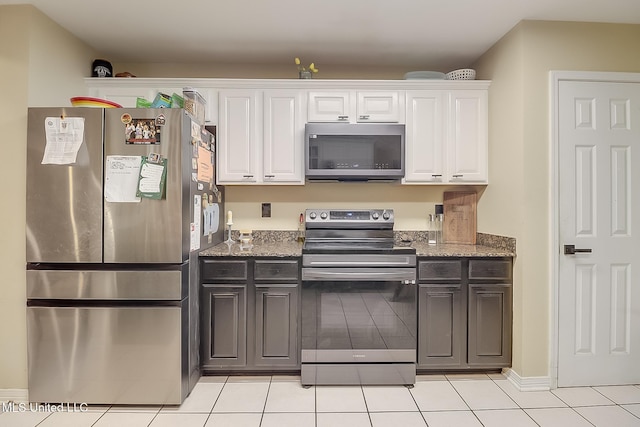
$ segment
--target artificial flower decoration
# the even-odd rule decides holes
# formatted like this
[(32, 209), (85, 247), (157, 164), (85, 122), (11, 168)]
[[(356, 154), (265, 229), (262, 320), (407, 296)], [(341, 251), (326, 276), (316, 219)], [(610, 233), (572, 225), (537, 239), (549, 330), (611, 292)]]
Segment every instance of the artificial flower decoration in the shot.
[(300, 58), (296, 57), (295, 59), (295, 63), (297, 66), (299, 72), (309, 71), (313, 73), (317, 73), (319, 71), (318, 70), (313, 62), (310, 64), (308, 68), (305, 68), (302, 64), (301, 66), (301, 62)]

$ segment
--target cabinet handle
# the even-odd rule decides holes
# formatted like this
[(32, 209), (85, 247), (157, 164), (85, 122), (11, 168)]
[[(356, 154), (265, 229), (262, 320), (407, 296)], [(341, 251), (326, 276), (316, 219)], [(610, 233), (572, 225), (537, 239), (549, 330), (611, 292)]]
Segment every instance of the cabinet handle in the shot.
[(462, 178), (463, 176), (463, 174), (455, 174), (451, 176), (454, 178)]
[(244, 180), (245, 179), (248, 179), (253, 178), (253, 175), (243, 175)]
[(275, 175), (265, 175), (265, 178), (268, 178), (266, 179), (271, 178), (275, 178)]
[(442, 174), (432, 174), (432, 178), (441, 178), (442, 176)]
[(369, 120), (370, 116), (368, 115), (361, 115), (359, 118), (362, 120)]
[(344, 121), (348, 120), (349, 116), (347, 115), (341, 115), (337, 117), (339, 121)]

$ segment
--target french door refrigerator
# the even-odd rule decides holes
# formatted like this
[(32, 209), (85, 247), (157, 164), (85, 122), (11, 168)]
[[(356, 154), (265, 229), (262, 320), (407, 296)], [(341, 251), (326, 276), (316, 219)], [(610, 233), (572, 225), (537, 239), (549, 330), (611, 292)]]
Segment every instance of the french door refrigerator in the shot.
[(33, 402), (73, 402), (100, 404), (181, 404), (199, 378), (198, 251), (223, 241), (223, 189), (215, 186), (214, 167), (215, 138), (181, 109), (30, 108), (28, 112), (26, 233), (27, 320), (29, 400)]

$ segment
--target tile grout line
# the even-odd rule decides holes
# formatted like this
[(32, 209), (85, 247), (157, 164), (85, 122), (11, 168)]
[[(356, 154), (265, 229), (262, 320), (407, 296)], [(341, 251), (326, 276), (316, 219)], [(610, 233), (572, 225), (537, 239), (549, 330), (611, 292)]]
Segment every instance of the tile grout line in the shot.
[[(592, 386), (594, 387), (589, 387), (593, 389), (593, 390), (612, 402), (616, 406), (620, 407), (623, 410), (629, 413), (633, 416), (640, 419), (640, 416), (638, 416), (632, 412), (626, 409), (623, 405), (618, 403), (614, 401), (603, 393), (598, 390), (595, 387), (597, 386)], [(631, 404), (640, 404), (640, 402), (636, 402), (638, 403), (628, 403)], [(632, 385), (637, 388), (638, 386), (636, 385)]]
[(261, 414), (260, 423), (259, 425), (262, 426), (266, 409), (267, 403), (269, 396), (271, 385), (273, 381), (273, 375), (271, 375), (270, 378), (269, 383), (266, 394), (262, 412)]
[(369, 410), (365, 393), (364, 392), (364, 388), (361, 384), (360, 387), (359, 385), (360, 389), (365, 406), (366, 411), (370, 426), (374, 425), (373, 424), (371, 417), (371, 412), (370, 414)]
[[(410, 388), (408, 386), (407, 388), (418, 410), (418, 412), (422, 418), (426, 426), (428, 426), (428, 424), (426, 419), (417, 402), (415, 397), (412, 392), (412, 391), (415, 387), (415, 383), (414, 386)], [(417, 379), (415, 382), (417, 383)]]
[(524, 409), (526, 408), (522, 408), (520, 404), (513, 399), (510, 395), (497, 384), (495, 379), (490, 376), (489, 375), (489, 379), (493, 382), (495, 386), (505, 394), (525, 415), (530, 418), (532, 422), (538, 426), (540, 426), (540, 424)]

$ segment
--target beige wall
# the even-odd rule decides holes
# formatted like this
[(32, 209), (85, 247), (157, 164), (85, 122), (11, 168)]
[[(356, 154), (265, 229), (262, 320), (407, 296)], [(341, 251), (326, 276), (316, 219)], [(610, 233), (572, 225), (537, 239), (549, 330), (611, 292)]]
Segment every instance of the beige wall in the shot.
[[(113, 62), (114, 73), (127, 71), (139, 77), (194, 78), (298, 78), (297, 69), (292, 57), (290, 63), (269, 63), (255, 64), (251, 63), (237, 64), (218, 63), (184, 64), (175, 63), (171, 64), (165, 63), (123, 63)], [(385, 66), (364, 68), (333, 64), (329, 65), (316, 64), (319, 70), (314, 78), (327, 79), (402, 79), (405, 73), (413, 70), (401, 66)]]
[(491, 181), (480, 203), (478, 225), (482, 231), (516, 237), (518, 254), (515, 271), (514, 304), (514, 370), (523, 377), (550, 376), (549, 363), (550, 334), (549, 329), (551, 289), (551, 262), (554, 251), (550, 248), (550, 199), (551, 195), (549, 135), (549, 70), (640, 72), (640, 56), (636, 54), (640, 39), (640, 26), (607, 24), (523, 21), (475, 63), (479, 78), (493, 80), (490, 92), (490, 161)]
[(68, 105), (70, 94), (86, 92), (82, 78), (89, 76), (94, 52), (32, 6), (0, 6), (0, 91), (2, 98), (0, 105), (0, 143), (2, 147), (3, 165), (0, 169), (0, 182), (4, 183), (0, 214), (0, 291), (0, 382), (0, 389), (27, 389), (27, 363), (25, 305), (25, 250), (26, 150), (27, 106)]
[(0, 181), (4, 183), (2, 194), (2, 207), (0, 211), (0, 234), (3, 242), (0, 246), (0, 340), (0, 389), (26, 388), (26, 369), (25, 286), (24, 268), (25, 258), (25, 152), (27, 95), (28, 91), (28, 23), (32, 9), (24, 7), (2, 6), (0, 11), (0, 91), (5, 101), (0, 103), (0, 142), (3, 152), (3, 167), (0, 167)]

